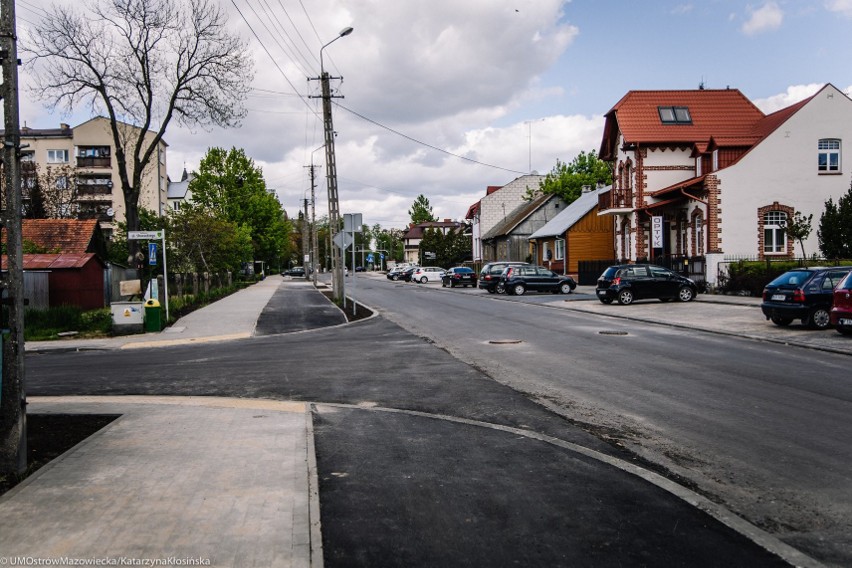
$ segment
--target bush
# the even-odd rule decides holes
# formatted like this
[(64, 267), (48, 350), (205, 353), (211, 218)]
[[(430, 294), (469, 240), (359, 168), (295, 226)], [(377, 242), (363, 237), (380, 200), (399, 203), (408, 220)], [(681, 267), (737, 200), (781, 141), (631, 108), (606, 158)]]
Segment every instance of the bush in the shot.
[(110, 331), (112, 323), (111, 313), (109, 309), (102, 309), (86, 311), (74, 306), (61, 306), (45, 309), (26, 308), (24, 316), (24, 340), (35, 340), (56, 339), (61, 332), (75, 331), (84, 336), (89, 335), (101, 335)]

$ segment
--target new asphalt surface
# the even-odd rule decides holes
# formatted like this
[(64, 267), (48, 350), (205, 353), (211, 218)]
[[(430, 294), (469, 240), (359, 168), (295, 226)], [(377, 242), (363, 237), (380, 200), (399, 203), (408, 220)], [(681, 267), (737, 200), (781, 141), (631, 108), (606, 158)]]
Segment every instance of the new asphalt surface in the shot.
[[(818, 563), (697, 494), (648, 469), (630, 455), (604, 443), (424, 341), (377, 316), (346, 325), (344, 315), (308, 283), (273, 277), (177, 321), (169, 330), (132, 337), (28, 343), (29, 413), (112, 413), (121, 417), (41, 470), (0, 499), (0, 563), (12, 564), (15, 559), (72, 559), (141, 565), (145, 560), (167, 565), (263, 566), (812, 566)], [(246, 349), (249, 344), (288, 350), (322, 362), (312, 376), (291, 376), (285, 369), (242, 377), (231, 368), (193, 373), (193, 363)], [(75, 366), (120, 367), (122, 353), (135, 348), (167, 350), (172, 363), (72, 385), (63, 375)], [(338, 362), (326, 352), (331, 341), (339, 351), (364, 354), (380, 344), (413, 369), (428, 361), (429, 371), (402, 376), (363, 357), (364, 367), (352, 372), (357, 356)], [(755, 308), (753, 299), (715, 305), (704, 296), (695, 308), (729, 313)], [(566, 302), (566, 309), (601, 310), (596, 302)]]

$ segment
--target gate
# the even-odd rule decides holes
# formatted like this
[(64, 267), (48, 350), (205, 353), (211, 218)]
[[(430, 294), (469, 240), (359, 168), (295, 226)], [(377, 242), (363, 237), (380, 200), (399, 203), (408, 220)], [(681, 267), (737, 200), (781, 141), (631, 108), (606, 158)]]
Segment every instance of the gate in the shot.
[(596, 260), (578, 261), (578, 285), (596, 285), (599, 277), (605, 270), (608, 267), (615, 264), (620, 264), (617, 260)]

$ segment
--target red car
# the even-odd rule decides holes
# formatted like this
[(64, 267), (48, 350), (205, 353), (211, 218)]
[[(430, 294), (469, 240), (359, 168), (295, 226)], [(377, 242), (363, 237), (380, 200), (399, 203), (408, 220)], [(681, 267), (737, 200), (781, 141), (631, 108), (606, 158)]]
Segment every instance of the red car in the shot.
[(830, 313), (830, 321), (835, 327), (839, 333), (846, 335), (852, 335), (852, 271), (837, 286), (834, 291), (833, 306)]

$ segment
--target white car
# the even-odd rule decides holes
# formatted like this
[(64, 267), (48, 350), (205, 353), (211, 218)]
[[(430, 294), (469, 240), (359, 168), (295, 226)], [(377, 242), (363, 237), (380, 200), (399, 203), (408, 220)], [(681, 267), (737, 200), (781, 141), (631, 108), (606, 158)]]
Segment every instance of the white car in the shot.
[(446, 270), (439, 267), (434, 267), (426, 266), (417, 268), (412, 275), (411, 282), (426, 283), (430, 281), (440, 281), (445, 274)]

